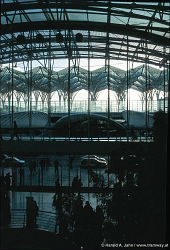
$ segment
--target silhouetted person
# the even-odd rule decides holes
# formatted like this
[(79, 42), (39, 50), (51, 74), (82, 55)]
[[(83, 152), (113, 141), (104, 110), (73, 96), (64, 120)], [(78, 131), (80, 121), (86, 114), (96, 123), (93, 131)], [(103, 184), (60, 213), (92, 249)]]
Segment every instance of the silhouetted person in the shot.
[(76, 188), (79, 195), (80, 193), (80, 191), (83, 184), (82, 183), (80, 178), (78, 178), (76, 184)]
[(29, 164), (29, 169), (31, 173), (34, 171), (36, 171), (36, 161), (32, 161), (31, 159), (31, 162)]
[(38, 213), (39, 209), (37, 204), (33, 197), (26, 197), (27, 199), (27, 226), (30, 227), (35, 227), (38, 225), (36, 225)]
[(95, 211), (94, 213), (93, 209), (88, 201), (86, 201), (86, 203), (83, 209), (83, 230), (82, 234), (83, 236), (83, 245), (84, 249), (93, 249), (95, 242)]
[(55, 170), (55, 174), (57, 172), (58, 174), (58, 171), (59, 163), (57, 159), (54, 161)]
[(2, 129), (0, 124), (0, 140), (3, 140), (2, 135)]
[(12, 134), (11, 139), (12, 141), (15, 135), (17, 139), (20, 140), (18, 136), (17, 125), (16, 121), (14, 121), (13, 133)]
[(53, 201), (52, 206), (55, 206), (53, 207), (57, 208), (57, 204), (56, 193), (53, 197)]
[(42, 172), (45, 168), (45, 160), (43, 159), (41, 159), (39, 164), (40, 164), (41, 170)]
[(90, 204), (89, 201), (86, 201), (85, 205), (83, 209), (84, 223), (84, 227), (85, 231), (87, 231), (91, 228), (92, 222), (94, 218), (94, 213), (93, 209)]
[(6, 186), (7, 190), (9, 190), (10, 186), (10, 181), (11, 183), (10, 177), (10, 173), (8, 172), (4, 178), (4, 179)]
[(77, 176), (73, 178), (72, 185), (72, 192), (74, 195), (74, 193), (76, 189), (77, 182), (78, 178), (78, 176)]
[(56, 190), (56, 194), (60, 195), (61, 190), (61, 186), (58, 178), (55, 183)]
[(60, 223), (62, 216), (62, 196), (60, 192), (58, 195), (58, 199), (57, 197), (56, 199), (57, 195), (56, 193), (53, 197), (53, 201), (52, 206), (54, 206), (56, 210), (56, 220), (55, 229), (55, 233), (57, 232), (57, 228), (59, 225), (59, 231), (60, 229)]
[(20, 178), (20, 186), (24, 184), (24, 168), (23, 170), (22, 165), (19, 170)]
[(83, 212), (83, 202), (80, 197), (79, 195), (77, 200), (75, 200), (74, 205), (74, 209), (73, 207), (74, 213), (74, 220), (75, 222), (76, 230), (81, 230), (82, 226)]

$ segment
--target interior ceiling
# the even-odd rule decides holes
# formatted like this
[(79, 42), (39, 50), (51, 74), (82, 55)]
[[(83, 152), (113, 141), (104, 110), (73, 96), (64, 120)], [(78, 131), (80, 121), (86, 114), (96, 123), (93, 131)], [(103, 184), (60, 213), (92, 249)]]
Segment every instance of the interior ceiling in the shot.
[[(5, 65), (11, 63), (35, 61), (64, 59), (68, 58), (72, 60), (74, 66), (79, 66), (79, 61), (84, 58), (97, 59), (106, 59), (106, 67), (109, 63), (109, 60), (119, 60), (135, 62), (156, 66), (169, 67), (170, 33), (170, 3), (166, 2), (129, 2), (74, 0), (56, 1), (58, 0), (1, 0), (1, 64)], [(122, 81), (120, 70), (112, 79), (112, 83), (115, 91), (120, 95), (122, 91)], [(74, 87), (71, 91), (75, 92), (83, 88), (87, 89), (87, 83), (86, 79), (80, 76), (76, 81), (74, 76)], [(132, 83), (133, 88), (144, 92), (144, 83), (140, 72), (138, 76)], [(94, 97), (98, 91), (106, 87), (104, 71), (96, 76), (100, 81), (100, 87), (93, 89)], [(37, 79), (37, 83), (41, 82), (40, 89), (48, 92), (47, 88), (48, 79), (40, 79), (42, 72), (38, 72)], [(21, 89), (24, 88), (25, 79), (19, 72), (15, 78)], [(80, 33), (82, 34), (82, 41), (75, 36)], [(22, 35), (23, 41), (18, 41), (19, 35)], [(56, 79), (61, 83), (61, 79), (57, 75)], [(159, 79), (156, 84), (160, 83), (159, 73), (157, 73)], [(40, 40), (37, 39), (39, 34), (42, 35)], [(66, 75), (62, 78), (66, 82)], [(82, 86), (86, 80), (86, 87)], [(53, 73), (53, 79), (55, 79), (55, 73)], [(155, 82), (155, 75), (152, 82)], [(47, 62), (47, 68), (50, 69)], [(63, 35), (58, 38), (59, 34)], [(103, 78), (103, 85), (101, 82)]]
[[(128, 2), (71, 0), (60, 1), (54, 0), (1, 0), (1, 62), (4, 64), (12, 60), (11, 56), (13, 53), (15, 61), (28, 60), (30, 56), (32, 60), (48, 58), (67, 58), (70, 47), (72, 52), (72, 58), (108, 58), (118, 60), (126, 60), (128, 50), (128, 59), (132, 61), (145, 62), (146, 56), (149, 63), (159, 65), (163, 58), (169, 61), (170, 31), (170, 4), (165, 2)], [(17, 37), (19, 34), (24, 35), (26, 39), (24, 44), (17, 45)], [(36, 43), (36, 35), (40, 33), (45, 38), (43, 43)], [(63, 41), (59, 43), (56, 40), (56, 35), (59, 31), (63, 36)], [(76, 42), (76, 33), (82, 33), (83, 37), (82, 42)]]

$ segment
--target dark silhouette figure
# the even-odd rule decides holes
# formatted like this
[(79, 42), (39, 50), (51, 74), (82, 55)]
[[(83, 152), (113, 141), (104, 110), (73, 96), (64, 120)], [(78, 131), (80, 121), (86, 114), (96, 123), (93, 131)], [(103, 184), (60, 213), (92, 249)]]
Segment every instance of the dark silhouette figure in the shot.
[(27, 199), (27, 227), (37, 227), (37, 223), (36, 225), (38, 213), (39, 209), (37, 204), (33, 197), (26, 197)]
[(22, 165), (19, 170), (20, 178), (20, 186), (23, 185), (24, 185), (24, 168), (23, 170)]
[(62, 216), (62, 198), (61, 191), (58, 195), (58, 198), (56, 193), (53, 197), (53, 201), (52, 206), (54, 206), (56, 210), (56, 220), (55, 229), (55, 233), (57, 232), (57, 228), (59, 225), (59, 231), (60, 229), (60, 223)]
[(4, 179), (6, 186), (7, 190), (11, 189), (10, 188), (10, 182), (11, 184), (10, 176), (11, 178), (9, 171), (4, 178)]
[(57, 172), (58, 174), (58, 171), (59, 163), (57, 159), (54, 161), (55, 170), (55, 174)]
[(76, 189), (77, 182), (78, 178), (78, 176), (77, 176), (73, 178), (72, 185), (72, 192), (74, 195), (74, 193)]
[(83, 184), (82, 183), (80, 178), (78, 178), (76, 184), (76, 188), (79, 195), (80, 195), (80, 191)]
[(102, 227), (104, 220), (104, 216), (102, 208), (98, 205), (96, 207), (95, 222), (95, 244), (97, 247), (97, 249), (100, 248), (103, 238), (102, 235)]
[(83, 238), (83, 247), (86, 249), (93, 249), (95, 244), (95, 212), (88, 201), (86, 201), (86, 203), (83, 209), (83, 230), (82, 234)]
[(90, 204), (89, 201), (86, 201), (83, 211), (84, 221), (84, 227), (85, 231), (88, 231), (91, 227), (94, 216), (94, 212), (93, 209)]
[(45, 160), (43, 159), (41, 159), (39, 164), (40, 164), (41, 170), (42, 172), (45, 168)]
[(59, 195), (61, 191), (61, 186), (58, 178), (55, 183), (56, 190), (56, 194), (58, 194)]
[(36, 161), (31, 161), (29, 165), (29, 169), (31, 173), (34, 171), (36, 172)]
[(53, 201), (52, 206), (57, 207), (57, 204), (56, 193), (53, 197)]
[(78, 196), (77, 200), (75, 200), (73, 208), (74, 213), (73, 214), (74, 219), (75, 223), (76, 230), (81, 230), (82, 228), (83, 211), (83, 202), (80, 196)]
[(14, 123), (13, 132), (11, 138), (12, 141), (15, 135), (17, 139), (20, 140), (18, 136), (18, 130), (17, 132), (18, 128), (17, 130), (17, 124), (15, 120)]

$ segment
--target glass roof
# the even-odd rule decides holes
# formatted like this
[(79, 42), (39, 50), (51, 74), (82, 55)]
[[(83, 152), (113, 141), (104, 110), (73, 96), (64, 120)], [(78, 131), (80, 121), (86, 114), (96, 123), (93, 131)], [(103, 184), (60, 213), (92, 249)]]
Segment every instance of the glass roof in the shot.
[[(155, 65), (159, 66), (162, 59), (169, 65), (170, 11), (170, 3), (166, 2), (126, 2), (104, 1), (87, 1), (67, 0), (63, 1), (49, 0), (1, 0), (1, 64), (11, 63), (13, 59), (16, 62), (32, 60), (42, 60), (50, 58), (55, 59), (71, 58), (73, 60), (77, 60), (81, 58), (108, 58), (108, 54), (110, 60), (127, 60), (128, 53), (128, 60), (136, 62), (145, 63), (146, 55), (149, 64)], [(37, 41), (37, 34), (43, 35), (43, 41)], [(83, 36), (81, 41), (76, 38), (77, 33), (81, 33)], [(18, 42), (18, 35), (24, 36), (25, 40)], [(58, 41), (56, 36), (59, 32), (62, 36), (62, 40)]]

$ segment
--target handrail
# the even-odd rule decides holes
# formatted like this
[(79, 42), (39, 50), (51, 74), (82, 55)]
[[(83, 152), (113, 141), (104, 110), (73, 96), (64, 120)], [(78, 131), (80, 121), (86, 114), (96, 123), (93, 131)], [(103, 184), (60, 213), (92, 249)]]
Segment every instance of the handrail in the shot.
[[(72, 100), (70, 107), (70, 111), (75, 113), (78, 112), (87, 112), (88, 102), (88, 100), (74, 100), (73, 102)], [(64, 101), (51, 101), (50, 104), (50, 113), (68, 113), (68, 107)], [(107, 100), (99, 100), (95, 101), (91, 101), (91, 112), (108, 112), (108, 105)], [(122, 112), (122, 111), (127, 109), (127, 105), (125, 101), (110, 100), (110, 112)], [(160, 99), (162, 100), (152, 100), (147, 103), (147, 110), (150, 112), (154, 112), (164, 108), (164, 99)], [(138, 100), (129, 100), (129, 109), (141, 112), (145, 112), (146, 107), (145, 102), (146, 101)], [(42, 101), (32, 101), (32, 112), (36, 111), (48, 113), (48, 100), (45, 100), (43, 106)], [(13, 101), (13, 110), (16, 112), (24, 111), (28, 111), (28, 106), (25, 106), (25, 102), (23, 101)], [(4, 113), (8, 113), (11, 109), (8, 100), (5, 100), (2, 104), (2, 112)]]
[[(32, 141), (128, 141), (149, 141), (153, 141), (153, 129), (150, 128), (146, 129), (147, 128), (139, 129), (134, 129), (134, 133), (132, 136), (131, 131), (131, 129), (129, 129), (125, 128), (125, 131), (126, 135), (116, 134), (109, 137), (105, 136), (97, 137), (95, 136), (91, 137), (87, 137), (79, 135), (76, 135), (71, 137), (65, 136), (67, 135), (60, 136), (52, 135), (55, 130), (55, 129), (51, 127), (40, 128), (38, 129), (34, 127), (31, 128), (28, 128), (24, 129), (24, 133), (21, 133), (20, 129), (19, 131), (18, 129), (18, 135), (20, 140), (27, 141), (31, 140)], [(11, 138), (11, 130), (13, 129), (7, 130), (5, 134), (2, 135), (3, 140), (10, 140)], [(37, 136), (36, 133), (37, 129), (39, 133)], [(4, 131), (8, 129), (3, 128)]]
[[(38, 211), (40, 212), (52, 214), (56, 214), (56, 213), (48, 211), (40, 210)], [(23, 208), (19, 209), (16, 209), (12, 208), (11, 211), (26, 211), (26, 209), (21, 209)]]
[[(37, 218), (37, 223), (38, 229), (40, 229), (48, 231), (55, 232), (56, 220), (54, 220), (54, 216), (56, 216), (56, 213), (54, 212), (39, 210), (39, 214)], [(11, 209), (11, 219), (10, 223), (9, 223), (2, 227), (7, 228), (17, 228), (26, 227), (26, 209)], [(14, 213), (17, 212), (16, 214)], [(48, 223), (50, 222), (51, 224)]]

